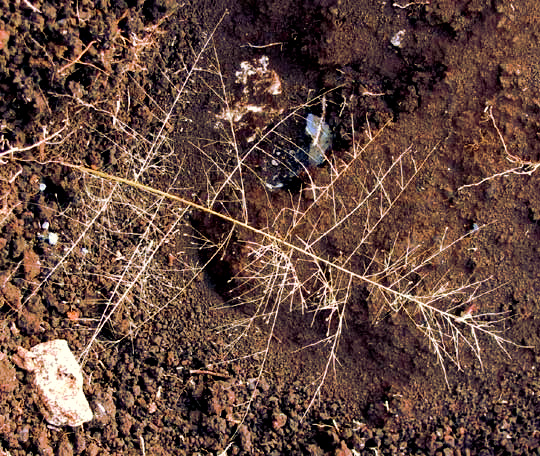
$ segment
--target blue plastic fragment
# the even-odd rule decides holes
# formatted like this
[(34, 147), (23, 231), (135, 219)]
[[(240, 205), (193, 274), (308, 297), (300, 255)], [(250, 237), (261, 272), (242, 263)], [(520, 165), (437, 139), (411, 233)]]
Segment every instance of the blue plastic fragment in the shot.
[(330, 148), (332, 143), (332, 139), (329, 126), (321, 118), (310, 113), (306, 119), (306, 132), (312, 139), (308, 155), (311, 164), (317, 166), (323, 163), (326, 159), (326, 153)]

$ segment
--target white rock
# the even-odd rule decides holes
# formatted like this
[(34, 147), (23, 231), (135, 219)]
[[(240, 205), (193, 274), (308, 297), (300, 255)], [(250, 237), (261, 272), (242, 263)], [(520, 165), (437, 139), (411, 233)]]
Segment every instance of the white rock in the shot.
[(401, 48), (403, 45), (403, 40), (405, 36), (406, 32), (406, 30), (400, 30), (391, 38), (390, 42), (394, 47)]
[(42, 412), (47, 422), (55, 426), (71, 426), (75, 427), (91, 420), (93, 415), (83, 391), (83, 378), (80, 366), (69, 348), (66, 340), (58, 339), (36, 345), (28, 351), (19, 346), (18, 354), (22, 359), (23, 363), (22, 367), (34, 373), (33, 382), (38, 391)]
[(48, 237), (48, 241), (50, 245), (56, 245), (59, 239), (59, 238), (58, 234), (53, 232), (49, 232)]

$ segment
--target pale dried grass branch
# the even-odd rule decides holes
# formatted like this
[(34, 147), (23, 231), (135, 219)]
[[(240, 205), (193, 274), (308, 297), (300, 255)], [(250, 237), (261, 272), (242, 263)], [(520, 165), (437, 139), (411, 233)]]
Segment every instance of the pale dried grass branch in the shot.
[(499, 128), (493, 115), (493, 108), (490, 104), (485, 111), (493, 126), (496, 131), (504, 150), (506, 160), (512, 164), (517, 166), (486, 177), (477, 182), (471, 184), (467, 184), (459, 187), (458, 191), (467, 188), (479, 186), (488, 181), (502, 177), (512, 175), (526, 175), (530, 176), (536, 172), (540, 167), (540, 162), (524, 160), (517, 156), (509, 152), (509, 151), (504, 138)]

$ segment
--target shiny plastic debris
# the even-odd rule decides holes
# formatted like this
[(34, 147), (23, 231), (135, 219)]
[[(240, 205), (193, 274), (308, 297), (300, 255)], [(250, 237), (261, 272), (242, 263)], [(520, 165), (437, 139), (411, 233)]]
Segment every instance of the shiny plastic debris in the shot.
[(83, 391), (83, 378), (80, 366), (69, 348), (66, 340), (58, 339), (36, 345), (29, 350), (19, 347), (17, 353), (20, 360), (20, 366), (34, 374), (33, 382), (39, 394), (39, 405), (46, 420), (50, 424), (56, 426), (70, 426), (75, 427), (92, 420), (93, 414)]
[(332, 144), (332, 137), (330, 127), (322, 118), (311, 113), (309, 113), (306, 118), (305, 133), (308, 137), (300, 137), (295, 142), (300, 145), (297, 149), (293, 149), (279, 150), (274, 148), (272, 159), (267, 164), (268, 176), (265, 181), (265, 185), (269, 190), (290, 189), (301, 182), (305, 173), (309, 173), (309, 169), (322, 165), (328, 159), (327, 154), (331, 148)]
[(306, 122), (306, 133), (313, 139), (309, 149), (308, 156), (311, 164), (317, 166), (323, 163), (326, 159), (326, 153), (330, 148), (332, 143), (332, 139), (329, 126), (321, 118), (310, 113), (307, 117)]

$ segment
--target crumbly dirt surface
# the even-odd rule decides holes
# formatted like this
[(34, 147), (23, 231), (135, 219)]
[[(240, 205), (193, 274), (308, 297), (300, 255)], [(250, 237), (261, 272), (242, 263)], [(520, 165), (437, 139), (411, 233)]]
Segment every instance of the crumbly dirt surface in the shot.
[[(346, 455), (367, 454), (470, 455), (540, 454), (540, 274), (540, 88), (539, 7), (536, 1), (469, 0), (391, 1), (366, 0), (116, 1), (0, 0), (0, 455)], [(55, 428), (44, 420), (30, 374), (17, 364), (16, 350), (57, 338), (66, 339), (81, 364), (94, 419), (77, 428)], [(323, 165), (310, 164), (305, 119), (309, 112), (321, 117), (332, 132), (332, 146)]]

